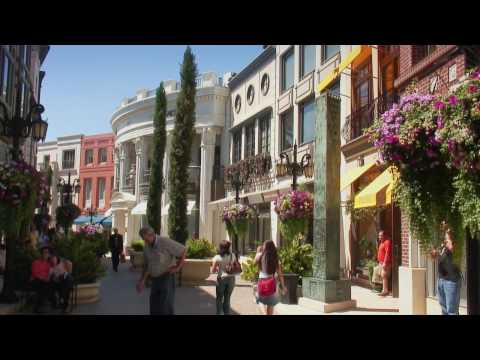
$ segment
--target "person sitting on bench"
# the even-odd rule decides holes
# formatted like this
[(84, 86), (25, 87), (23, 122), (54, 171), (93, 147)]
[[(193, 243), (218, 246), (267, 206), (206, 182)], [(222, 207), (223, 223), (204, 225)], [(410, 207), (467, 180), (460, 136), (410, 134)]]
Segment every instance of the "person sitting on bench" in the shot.
[(30, 283), (33, 290), (37, 295), (34, 310), (35, 314), (40, 312), (40, 307), (44, 304), (47, 299), (51, 301), (53, 306), (55, 306), (55, 300), (53, 295), (51, 283), (49, 280), (51, 265), (49, 259), (51, 252), (50, 247), (43, 247), (41, 250), (41, 258), (33, 261), (31, 269), (31, 279)]
[(59, 298), (60, 303), (59, 305), (65, 313), (68, 307), (70, 294), (73, 287), (72, 269), (72, 265), (71, 261), (65, 259), (59, 258), (57, 255), (53, 254), (50, 257), (51, 268), (50, 271), (50, 279), (52, 283), (53, 290), (57, 293)]

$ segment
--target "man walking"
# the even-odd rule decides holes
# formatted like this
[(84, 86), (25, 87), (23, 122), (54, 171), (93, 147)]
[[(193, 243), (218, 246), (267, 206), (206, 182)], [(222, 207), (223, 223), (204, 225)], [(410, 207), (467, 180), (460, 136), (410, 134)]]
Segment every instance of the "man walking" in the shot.
[(118, 234), (118, 230), (119, 229), (115, 228), (113, 229), (114, 233), (110, 237), (109, 245), (112, 257), (112, 263), (114, 272), (118, 272), (119, 258), (121, 253), (122, 255), (123, 251), (123, 239), (122, 235)]
[(146, 279), (151, 277), (150, 312), (151, 315), (174, 315), (175, 277), (175, 273), (179, 271), (184, 264), (186, 253), (186, 248), (179, 243), (166, 237), (162, 237), (154, 233), (153, 228), (145, 227), (140, 230), (139, 235), (145, 242), (144, 255), (145, 263), (142, 275), (137, 284), (137, 291), (140, 293), (144, 290)]

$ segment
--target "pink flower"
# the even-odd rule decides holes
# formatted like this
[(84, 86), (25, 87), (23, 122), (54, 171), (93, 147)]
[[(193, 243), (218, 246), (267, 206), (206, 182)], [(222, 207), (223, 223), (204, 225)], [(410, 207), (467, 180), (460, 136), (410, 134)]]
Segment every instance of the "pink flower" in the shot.
[(445, 108), (445, 104), (441, 101), (436, 101), (434, 105), (435, 109), (440, 110), (444, 109)]
[(443, 119), (440, 115), (437, 119), (437, 125), (438, 129), (442, 129), (444, 128), (444, 124)]
[(478, 87), (475, 85), (470, 85), (468, 88), (468, 92), (471, 93), (476, 93), (478, 91)]
[(454, 95), (453, 95), (449, 97), (448, 100), (449, 104), (454, 106), (458, 104), (458, 100), (456, 96)]

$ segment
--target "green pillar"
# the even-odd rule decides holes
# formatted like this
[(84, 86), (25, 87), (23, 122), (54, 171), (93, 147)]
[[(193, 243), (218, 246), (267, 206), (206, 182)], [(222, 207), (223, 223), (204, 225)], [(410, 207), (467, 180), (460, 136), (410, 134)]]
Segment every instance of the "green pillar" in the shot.
[(316, 101), (316, 133), (314, 163), (315, 168), (314, 199), (315, 203), (314, 218), (314, 234), (313, 245), (314, 249), (313, 270), (313, 277), (303, 279), (303, 296), (308, 299), (315, 300), (325, 303), (339, 303), (351, 300), (351, 289), (350, 280), (340, 280), (340, 169), (341, 161), (340, 138), (340, 99), (329, 94), (322, 94)]

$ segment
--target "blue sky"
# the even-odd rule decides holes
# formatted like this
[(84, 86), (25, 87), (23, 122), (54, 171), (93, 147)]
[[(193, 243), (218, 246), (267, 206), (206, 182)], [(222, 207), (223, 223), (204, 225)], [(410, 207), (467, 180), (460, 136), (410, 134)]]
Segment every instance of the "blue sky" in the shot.
[[(42, 68), (46, 73), (42, 87), (41, 102), (45, 107), (44, 117), (48, 118), (49, 126), (46, 140), (52, 140), (60, 136), (81, 133), (85, 135), (112, 131), (109, 122), (112, 113), (125, 97), (133, 97), (140, 88), (153, 89), (159, 85), (160, 81), (172, 79), (178, 80), (180, 67), (186, 45), (152, 46), (144, 46), (134, 45), (130, 46), (104, 45), (89, 46), (69, 45), (52, 45)], [(238, 72), (263, 50), (261, 45), (193, 45), (192, 49), (196, 57), (199, 72), (213, 71), (220, 75), (228, 71)]]

